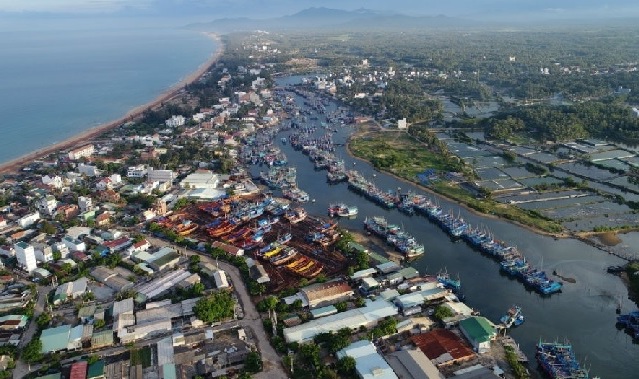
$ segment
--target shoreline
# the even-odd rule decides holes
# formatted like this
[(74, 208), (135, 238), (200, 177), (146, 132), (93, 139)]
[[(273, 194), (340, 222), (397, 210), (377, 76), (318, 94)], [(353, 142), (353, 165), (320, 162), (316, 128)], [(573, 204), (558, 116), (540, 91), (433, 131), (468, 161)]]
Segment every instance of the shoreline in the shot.
[(145, 111), (156, 108), (166, 101), (175, 97), (188, 85), (196, 81), (204, 75), (219, 59), (225, 51), (225, 46), (222, 42), (219, 34), (208, 32), (203, 32), (204, 35), (216, 42), (218, 46), (214, 53), (194, 71), (149, 102), (135, 107), (127, 112), (122, 116), (118, 118), (90, 128), (65, 140), (18, 157), (0, 164), (0, 174), (5, 174), (19, 171), (22, 167), (33, 161), (61, 150), (68, 149), (84, 144), (106, 132), (119, 126), (124, 123), (140, 117)]

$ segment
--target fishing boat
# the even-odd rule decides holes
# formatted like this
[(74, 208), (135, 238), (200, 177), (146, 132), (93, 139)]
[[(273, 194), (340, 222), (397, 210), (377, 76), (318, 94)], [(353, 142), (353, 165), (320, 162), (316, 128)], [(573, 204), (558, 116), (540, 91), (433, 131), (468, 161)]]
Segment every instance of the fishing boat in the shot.
[(538, 363), (542, 370), (552, 379), (588, 379), (589, 375), (588, 370), (580, 367), (580, 364), (576, 358), (571, 344), (567, 343), (551, 342), (545, 342), (539, 341), (537, 345), (536, 356)]
[(337, 216), (344, 217), (350, 217), (358, 215), (358, 208), (355, 206), (348, 206), (343, 203), (334, 203), (329, 205), (328, 212), (329, 216), (333, 217)]
[(440, 283), (446, 288), (450, 289), (454, 291), (460, 291), (461, 289), (461, 283), (459, 279), (454, 279), (444, 270), (443, 272), (439, 272), (437, 275), (437, 279), (439, 283)]
[(501, 323), (507, 328), (514, 326), (520, 326), (525, 320), (520, 307), (515, 305), (510, 308), (505, 315), (500, 318)]

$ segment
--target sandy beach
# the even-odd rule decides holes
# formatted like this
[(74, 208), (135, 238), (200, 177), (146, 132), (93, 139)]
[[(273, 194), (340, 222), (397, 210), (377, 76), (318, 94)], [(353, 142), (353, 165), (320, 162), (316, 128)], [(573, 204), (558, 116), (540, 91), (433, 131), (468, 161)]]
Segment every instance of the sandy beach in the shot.
[(207, 72), (212, 65), (217, 61), (224, 52), (225, 47), (217, 34), (211, 33), (204, 33), (205, 35), (218, 43), (218, 47), (214, 54), (205, 62), (200, 65), (197, 70), (193, 72), (153, 100), (145, 104), (136, 107), (128, 112), (120, 118), (110, 121), (89, 129), (66, 140), (0, 164), (0, 173), (6, 173), (15, 172), (19, 170), (30, 162), (58, 151), (73, 148), (89, 142), (106, 131), (119, 126), (125, 122), (134, 120), (142, 115), (145, 110), (157, 108), (162, 103), (174, 97), (187, 85), (194, 82)]

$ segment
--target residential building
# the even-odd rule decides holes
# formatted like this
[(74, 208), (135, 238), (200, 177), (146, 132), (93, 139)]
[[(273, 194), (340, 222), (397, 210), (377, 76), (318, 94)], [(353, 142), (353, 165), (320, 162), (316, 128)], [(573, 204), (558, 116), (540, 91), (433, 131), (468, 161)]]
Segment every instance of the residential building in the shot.
[(92, 198), (83, 196), (79, 196), (78, 199), (78, 205), (80, 209), (81, 212), (86, 212), (92, 209), (93, 205)]
[(179, 127), (184, 125), (186, 121), (185, 117), (180, 115), (174, 115), (170, 118), (165, 121), (166, 126), (174, 128)]
[(26, 215), (17, 220), (17, 224), (21, 227), (23, 228), (27, 228), (32, 225), (36, 223), (40, 218), (40, 213), (36, 211), (36, 212), (29, 214)]
[(89, 157), (95, 153), (95, 147), (93, 144), (89, 144), (72, 150), (68, 152), (68, 158), (71, 160), (75, 160), (79, 159), (83, 157)]
[(311, 308), (332, 304), (341, 301), (346, 300), (353, 296), (354, 292), (350, 285), (347, 282), (340, 280), (323, 283), (319, 283), (311, 285), (301, 289), (300, 292), (303, 303)]
[(96, 166), (80, 163), (77, 167), (78, 173), (90, 177), (95, 177), (100, 175), (100, 171), (98, 170)]
[(64, 237), (63, 237), (62, 241), (65, 246), (70, 250), (68, 251), (79, 251), (83, 252), (86, 251), (86, 245), (84, 242), (72, 237), (72, 236), (68, 235)]
[(40, 213), (49, 216), (53, 216), (58, 205), (58, 202), (53, 195), (48, 195), (41, 198), (36, 201), (36, 206)]
[(402, 379), (444, 379), (445, 377), (421, 350), (400, 350), (389, 354), (385, 357), (395, 373)]
[(407, 120), (408, 119), (404, 118), (397, 121), (397, 127), (399, 130), (403, 130), (407, 129)]
[(121, 343), (126, 344), (141, 339), (150, 337), (156, 335), (170, 332), (172, 329), (172, 324), (170, 319), (168, 320), (164, 319), (162, 320), (158, 320), (132, 326), (118, 330), (117, 335)]
[(55, 328), (44, 329), (41, 334), (40, 339), (42, 343), (42, 352), (46, 354), (47, 353), (64, 350), (68, 348), (69, 337), (71, 330), (71, 325), (63, 325)]
[(35, 250), (33, 246), (24, 242), (17, 242), (14, 246), (16, 256), (19, 266), (29, 273), (30, 273), (37, 268), (37, 264), (35, 254)]
[(35, 255), (37, 261), (45, 263), (53, 260), (53, 250), (51, 246), (41, 243), (39, 243), (34, 245)]
[(142, 178), (147, 175), (147, 169), (145, 165), (136, 165), (138, 166), (134, 166), (128, 167), (127, 172), (127, 177), (132, 178)]
[(53, 176), (46, 175), (42, 177), (42, 183), (48, 186), (58, 189), (62, 188), (64, 183), (61, 177), (57, 175)]
[(74, 281), (65, 283), (58, 286), (55, 292), (53, 300), (53, 304), (58, 304), (66, 301), (66, 300), (78, 298), (82, 296), (86, 293), (87, 289), (88, 279), (84, 277), (82, 277)]

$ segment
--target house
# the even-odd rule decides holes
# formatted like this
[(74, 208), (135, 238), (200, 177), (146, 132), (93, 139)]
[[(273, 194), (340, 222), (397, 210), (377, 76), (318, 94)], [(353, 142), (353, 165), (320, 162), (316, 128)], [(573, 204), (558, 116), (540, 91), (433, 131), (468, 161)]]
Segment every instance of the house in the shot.
[(175, 179), (177, 175), (174, 171), (168, 170), (156, 170), (152, 168), (149, 168), (147, 176), (147, 181), (152, 183), (156, 181), (162, 183), (167, 182), (171, 182)]
[(226, 252), (228, 254), (236, 256), (243, 256), (244, 254), (244, 250), (238, 247), (218, 241), (215, 241), (210, 245), (214, 248), (219, 248)]
[(107, 177), (108, 178), (103, 178), (99, 180), (96, 184), (96, 189), (99, 191), (104, 191), (108, 189), (112, 189), (113, 188), (113, 184), (111, 179)]
[(70, 250), (68, 251), (82, 251), (80, 252), (86, 251), (86, 245), (84, 242), (72, 237), (72, 236), (68, 235), (64, 237), (63, 237), (62, 241), (65, 246)]
[(17, 224), (21, 227), (23, 228), (27, 228), (32, 225), (36, 223), (40, 218), (40, 213), (36, 211), (36, 212), (28, 214), (24, 216), (17, 220)]
[(80, 212), (80, 208), (77, 205), (73, 204), (65, 204), (58, 207), (58, 208), (55, 213), (55, 216), (58, 216), (67, 221), (72, 219), (73, 218), (78, 216)]
[(42, 177), (42, 183), (50, 187), (52, 187), (57, 189), (61, 189), (63, 186), (63, 182), (61, 177), (56, 175), (57, 176), (52, 176), (46, 175)]
[(84, 164), (82, 163), (77, 166), (77, 172), (88, 177), (95, 177), (100, 175), (100, 171), (98, 170), (96, 166)]
[(99, 227), (101, 227), (109, 225), (111, 221), (111, 215), (107, 212), (103, 212), (95, 217), (95, 225)]
[(186, 121), (185, 117), (180, 115), (173, 115), (171, 118), (166, 120), (165, 123), (167, 127), (175, 128), (176, 127), (180, 127), (184, 125)]
[(61, 284), (56, 290), (54, 295), (53, 302), (56, 305), (66, 301), (66, 300), (79, 298), (84, 295), (87, 290), (88, 278), (82, 277), (74, 281)]
[(132, 178), (142, 178), (147, 175), (147, 169), (145, 165), (136, 165), (138, 166), (134, 166), (128, 167), (127, 172), (127, 177)]
[(97, 194), (98, 198), (103, 202), (119, 203), (121, 199), (121, 195), (119, 193), (112, 189), (105, 189), (107, 190), (99, 191)]
[(42, 345), (42, 353), (47, 353), (59, 351), (67, 349), (69, 341), (69, 337), (71, 330), (71, 325), (63, 325), (54, 328), (44, 329), (41, 334), (40, 338)]
[(78, 205), (80, 209), (81, 212), (86, 212), (92, 209), (93, 207), (92, 198), (83, 196), (79, 196), (78, 199)]
[(473, 316), (459, 322), (459, 328), (473, 347), (476, 352), (481, 353), (489, 352), (490, 347), (490, 343), (497, 335), (495, 327), (485, 317), (477, 316)]

